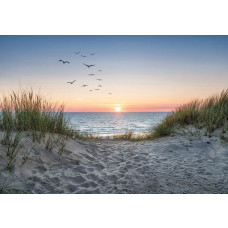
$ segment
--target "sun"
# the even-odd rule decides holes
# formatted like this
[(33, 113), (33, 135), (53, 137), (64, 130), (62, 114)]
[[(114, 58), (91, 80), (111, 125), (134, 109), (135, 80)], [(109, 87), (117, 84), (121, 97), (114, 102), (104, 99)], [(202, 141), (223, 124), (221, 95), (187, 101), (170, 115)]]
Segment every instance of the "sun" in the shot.
[(115, 111), (117, 112), (121, 112), (121, 107), (115, 107)]

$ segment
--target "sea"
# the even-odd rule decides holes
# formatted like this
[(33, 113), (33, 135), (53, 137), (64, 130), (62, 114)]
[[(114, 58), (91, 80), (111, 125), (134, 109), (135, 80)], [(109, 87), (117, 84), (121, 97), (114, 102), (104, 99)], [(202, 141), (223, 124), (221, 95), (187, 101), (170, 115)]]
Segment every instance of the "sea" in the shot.
[(123, 133), (127, 131), (132, 131), (136, 134), (144, 133), (152, 130), (157, 125), (162, 122), (169, 113), (165, 112), (121, 112), (117, 113), (103, 112), (66, 112), (65, 114), (70, 120), (70, 124), (73, 129), (82, 133), (90, 133), (95, 135), (104, 136), (110, 136)]

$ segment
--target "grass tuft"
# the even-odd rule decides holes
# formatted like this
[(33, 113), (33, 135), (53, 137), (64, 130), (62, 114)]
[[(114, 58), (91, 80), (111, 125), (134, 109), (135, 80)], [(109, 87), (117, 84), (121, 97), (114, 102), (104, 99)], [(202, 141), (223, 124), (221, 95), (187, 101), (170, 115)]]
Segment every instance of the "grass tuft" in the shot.
[(9, 95), (4, 95), (0, 101), (0, 131), (2, 131), (0, 142), (3, 145), (6, 152), (7, 161), (7, 165), (4, 170), (12, 170), (21, 150), (22, 161), (23, 159), (22, 166), (29, 157), (32, 150), (26, 150), (22, 144), (23, 132), (26, 132), (27, 136), (32, 137), (33, 141), (37, 141), (41, 144), (41, 140), (46, 141), (46, 149), (50, 150), (56, 149), (59, 154), (63, 154), (62, 153), (69, 137), (74, 137), (74, 133), (69, 124), (69, 120), (64, 115), (64, 106), (62, 105), (58, 106), (45, 99), (40, 95), (35, 93), (32, 88), (29, 90), (19, 90), (19, 92), (12, 91)]
[(192, 125), (200, 129), (205, 127), (206, 133), (211, 134), (215, 130), (221, 128), (224, 133), (227, 131), (228, 127), (228, 89), (221, 92), (221, 94), (212, 96), (204, 100), (195, 100), (178, 108), (174, 112), (167, 116), (165, 120), (155, 128), (153, 133), (154, 137), (160, 137), (169, 135), (173, 132), (176, 127), (181, 126)]
[(0, 130), (7, 132), (8, 134), (13, 131), (17, 131), (21, 132), (26, 131), (31, 132), (34, 140), (40, 141), (48, 133), (55, 133), (68, 136), (72, 135), (72, 131), (69, 126), (68, 121), (63, 115), (64, 107), (63, 105), (58, 106), (54, 105), (50, 102), (45, 99), (40, 95), (35, 93), (31, 88), (29, 91), (21, 90), (18, 92), (13, 91), (12, 93), (7, 96), (3, 96), (0, 102)]
[(132, 131), (126, 131), (126, 132), (119, 134), (115, 134), (112, 138), (112, 139), (117, 140), (132, 140), (134, 136), (134, 132)]

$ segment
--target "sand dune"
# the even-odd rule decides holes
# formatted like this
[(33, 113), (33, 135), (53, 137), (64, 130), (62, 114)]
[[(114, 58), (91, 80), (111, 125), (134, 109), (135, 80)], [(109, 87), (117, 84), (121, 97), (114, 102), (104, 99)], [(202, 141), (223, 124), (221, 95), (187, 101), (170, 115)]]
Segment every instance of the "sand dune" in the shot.
[[(24, 139), (27, 147), (32, 148), (31, 154), (28, 160), (22, 166), (22, 159), (17, 159), (15, 166), (11, 172), (5, 170), (1, 175), (1, 184), (6, 177), (13, 178), (12, 188), (22, 189), (28, 193), (228, 193), (228, 145), (221, 142), (220, 138), (216, 136), (209, 138), (205, 136), (195, 134), (195, 136), (187, 135), (183, 136), (179, 135), (171, 137), (163, 138), (153, 141), (132, 142), (128, 141), (100, 140), (91, 141), (85, 140), (69, 140), (61, 157), (55, 152), (51, 152), (44, 149), (44, 145), (32, 142), (29, 138)], [(1, 170), (5, 165), (3, 147), (1, 146), (0, 164)]]

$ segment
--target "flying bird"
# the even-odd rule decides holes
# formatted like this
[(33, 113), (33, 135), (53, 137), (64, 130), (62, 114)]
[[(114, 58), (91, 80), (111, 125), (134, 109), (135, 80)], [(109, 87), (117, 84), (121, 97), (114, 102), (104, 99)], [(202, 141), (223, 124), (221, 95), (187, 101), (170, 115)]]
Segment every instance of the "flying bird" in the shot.
[(81, 57), (88, 57), (85, 55), (81, 55)]
[(82, 63), (89, 68), (93, 66), (95, 66), (95, 64), (91, 65), (86, 64)]
[(94, 90), (90, 90), (88, 91), (92, 91)]
[(92, 56), (96, 54), (97, 53), (92, 53), (89, 55), (93, 55)]
[(102, 85), (98, 85), (98, 87), (104, 87)]
[(110, 95), (113, 93), (108, 93)]
[(82, 87), (85, 87), (89, 85), (87, 85), (82, 85)]
[(97, 79), (95, 80), (102, 81), (102, 79), (101, 79)]
[(72, 84), (77, 80), (75, 80), (71, 82), (66, 82)]
[(96, 74), (88, 74), (88, 76), (94, 76)]
[(75, 54), (79, 54), (81, 52), (74, 52)]
[(100, 72), (103, 70), (98, 70)]
[(61, 61), (64, 65), (66, 63), (70, 64), (70, 62), (68, 61), (59, 60), (60, 63)]

